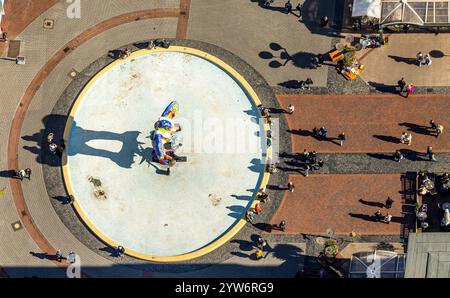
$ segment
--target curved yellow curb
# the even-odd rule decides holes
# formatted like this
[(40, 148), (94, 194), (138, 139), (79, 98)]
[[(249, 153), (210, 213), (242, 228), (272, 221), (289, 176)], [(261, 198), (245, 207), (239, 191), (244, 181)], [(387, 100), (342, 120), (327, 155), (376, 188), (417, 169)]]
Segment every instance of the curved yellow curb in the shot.
[[(125, 62), (146, 54), (157, 52), (178, 52), (190, 54), (205, 59), (221, 68), (234, 78), (248, 94), (257, 107), (261, 102), (253, 89), (245, 79), (240, 74), (227, 64), (218, 58), (199, 50), (187, 47), (171, 46), (167, 49), (161, 48), (138, 50), (125, 59), (119, 59), (113, 62), (96, 74), (83, 89), (77, 98), (70, 112), (64, 131), (64, 140), (69, 147), (69, 138), (74, 115), (86, 94), (97, 80), (113, 68)], [(189, 253), (173, 256), (154, 256), (140, 253), (130, 249), (125, 248), (125, 253), (130, 256), (149, 261), (165, 263), (172, 262), (178, 262), (191, 260), (207, 254), (218, 248), (227, 242), (245, 226), (247, 220), (241, 219), (230, 229), (216, 240), (199, 249)], [(76, 211), (83, 221), (94, 234), (105, 243), (112, 247), (118, 247), (119, 244), (115, 242), (103, 233), (90, 221), (77, 201), (76, 197), (74, 197), (74, 206)], [(69, 195), (74, 195), (69, 176), (67, 162), (67, 154), (64, 152), (62, 166), (64, 182)], [(258, 189), (265, 188), (268, 182), (270, 174), (265, 171)], [(272, 158), (272, 148), (268, 147), (266, 153), (267, 158)], [(265, 123), (264, 128), (266, 133), (270, 128), (269, 124)], [(254, 197), (251, 207), (254, 208), (257, 202)]]

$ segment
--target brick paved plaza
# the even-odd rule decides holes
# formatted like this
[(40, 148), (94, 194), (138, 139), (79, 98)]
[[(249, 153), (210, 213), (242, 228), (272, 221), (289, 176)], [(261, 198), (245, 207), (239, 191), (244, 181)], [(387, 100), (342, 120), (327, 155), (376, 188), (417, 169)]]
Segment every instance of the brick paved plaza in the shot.
[[(328, 59), (314, 66), (314, 59), (319, 53), (325, 57), (347, 41), (346, 36), (362, 37), (348, 23), (348, 3), (358, 0), (300, 0), (304, 10), (284, 13), (284, 1), (276, 0), (267, 8), (259, 0), (79, 0), (73, 4), (60, 0), (6, 0), (1, 26), (8, 34), (8, 41), (0, 41), (0, 102), (0, 255), (0, 278), (33, 277), (67, 277), (68, 260), (57, 261), (57, 249), (67, 257), (71, 250), (80, 258), (82, 277), (198, 277), (295, 277), (301, 267), (333, 277), (316, 261), (331, 230), (342, 253), (335, 257), (347, 264), (353, 253), (366, 253), (374, 247), (406, 255), (409, 233), (427, 233), (416, 227), (417, 175), (419, 171), (442, 173), (450, 171), (450, 80), (448, 72), (449, 33), (421, 32), (404, 33), (385, 30), (390, 42), (378, 48), (355, 50), (355, 56), (365, 67), (354, 80), (347, 80), (337, 70), (337, 64)], [(156, 122), (170, 101), (180, 102), (180, 110), (173, 122), (181, 122), (183, 145), (178, 153), (188, 158), (170, 168), (157, 158)], [(315, 151), (324, 164), (305, 175), (306, 160), (299, 153)], [(416, 89), (408, 98), (398, 94), (397, 82), (402, 77)], [(52, 154), (47, 136), (53, 132), (55, 143), (67, 145), (60, 156)], [(431, 55), (434, 63), (419, 67), (414, 60), (418, 51)], [(393, 215), (389, 224), (372, 219), (378, 208)], [(268, 241), (261, 260), (255, 259), (258, 236)], [(313, 137), (312, 128), (328, 127), (328, 139)], [(30, 168), (31, 179), (18, 180), (13, 171)], [(428, 124), (432, 119), (445, 128), (438, 138)], [(273, 126), (263, 119), (259, 104), (269, 109)], [(412, 146), (400, 143), (402, 131), (412, 134)], [(268, 158), (278, 161), (276, 172), (265, 171)], [(270, 199), (261, 203), (257, 194), (262, 187)], [(388, 195), (395, 200), (392, 209), (386, 209), (384, 205)], [(246, 216), (262, 205), (262, 209), (251, 222)], [(342, 147), (335, 138), (344, 131), (347, 139)], [(437, 161), (431, 161), (425, 150), (431, 145)], [(392, 156), (397, 149), (405, 155), (399, 163)], [(311, 89), (300, 88), (300, 83), (310, 77)], [(144, 68), (138, 57), (154, 57)], [(171, 45), (150, 46), (162, 38)], [(285, 232), (275, 227), (283, 220), (287, 221)], [(434, 217), (443, 217), (441, 207), (435, 207)], [(439, 195), (440, 203), (450, 202), (448, 195)], [(292, 115), (285, 112), (290, 103), (296, 107)], [(295, 185), (294, 193), (286, 189), (289, 180)], [(326, 27), (320, 24), (323, 15), (330, 19)], [(440, 218), (432, 218), (429, 222), (439, 226)], [(25, 57), (25, 65), (18, 64), (17, 57)], [(239, 149), (230, 153), (225, 149), (226, 145)], [(125, 254), (118, 254), (117, 246), (124, 246)], [(121, 59), (127, 48), (132, 56)], [(223, 126), (231, 122), (235, 130)]]

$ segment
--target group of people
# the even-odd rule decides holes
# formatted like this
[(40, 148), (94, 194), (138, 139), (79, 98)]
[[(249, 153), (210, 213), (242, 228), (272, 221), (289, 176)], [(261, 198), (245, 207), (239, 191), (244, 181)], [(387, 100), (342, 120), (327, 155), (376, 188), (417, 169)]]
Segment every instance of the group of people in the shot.
[(21, 181), (25, 178), (27, 178), (29, 181), (31, 178), (31, 174), (32, 172), (30, 168), (25, 168), (27, 169), (21, 169), (17, 171), (14, 171), (14, 177), (21, 180)]
[(420, 67), (423, 65), (428, 65), (428, 66), (432, 64), (432, 60), (430, 55), (428, 54), (427, 54), (424, 56), (422, 52), (418, 52), (420, 53), (417, 53), (416, 57), (419, 68)]
[(406, 92), (407, 93), (403, 96), (406, 98), (408, 98), (410, 94), (414, 93), (415, 87), (412, 83), (407, 84), (403, 77), (398, 81), (399, 93), (402, 97), (404, 92)]
[[(432, 134), (437, 138), (442, 134), (444, 130), (444, 126), (440, 124), (437, 124), (434, 120), (430, 120), (428, 129), (430, 132)], [(402, 132), (400, 139), (400, 143), (405, 144), (409, 146), (412, 144), (412, 133)], [(432, 146), (428, 146), (425, 154), (429, 159), (431, 161), (437, 161), (434, 153), (433, 150)], [(404, 157), (403, 152), (402, 154), (401, 150), (396, 150), (394, 154), (394, 160), (398, 162), (405, 158)]]
[(47, 140), (49, 145), (49, 149), (50, 153), (54, 155), (59, 155), (57, 156), (61, 157), (63, 152), (64, 152), (66, 146), (63, 139), (61, 139), (60, 144), (56, 144), (54, 141), (54, 135), (53, 133), (49, 133), (47, 137)]
[(318, 170), (324, 166), (324, 162), (323, 160), (318, 158), (317, 156), (317, 152), (315, 151), (308, 152), (305, 148), (302, 154), (303, 159), (304, 173), (305, 177), (309, 176), (309, 171), (312, 170)]

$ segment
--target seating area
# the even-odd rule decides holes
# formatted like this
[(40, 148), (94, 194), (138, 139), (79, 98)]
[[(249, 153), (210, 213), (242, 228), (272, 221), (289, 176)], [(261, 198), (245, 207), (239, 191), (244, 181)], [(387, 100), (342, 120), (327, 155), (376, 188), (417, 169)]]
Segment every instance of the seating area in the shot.
[(416, 216), (416, 224), (417, 232), (431, 232), (450, 231), (450, 179), (448, 173), (431, 173), (419, 172), (417, 176), (417, 191)]

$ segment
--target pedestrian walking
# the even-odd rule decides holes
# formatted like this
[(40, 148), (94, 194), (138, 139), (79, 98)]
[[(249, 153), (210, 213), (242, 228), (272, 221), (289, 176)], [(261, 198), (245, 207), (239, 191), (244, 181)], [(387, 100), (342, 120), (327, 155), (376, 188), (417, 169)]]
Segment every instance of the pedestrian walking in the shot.
[(422, 66), (424, 57), (423, 56), (422, 52), (418, 52), (420, 53), (417, 53), (416, 57), (419, 68), (420, 67)]
[(400, 162), (404, 157), (400, 150), (396, 150), (394, 154), (394, 159), (395, 161)]
[(394, 200), (390, 197), (388, 195), (388, 197), (385, 203), (385, 207), (388, 209), (392, 208), (392, 207)]
[(286, 228), (286, 222), (287, 221), (283, 220), (279, 223), (278, 227), (280, 230), (284, 232)]
[(400, 89), (399, 94), (400, 94), (404, 91), (406, 84), (406, 83), (403, 77), (398, 81), (398, 85)]
[(265, 203), (269, 201), (270, 200), (268, 194), (262, 189), (261, 188), (257, 196), (257, 198), (258, 198), (260, 202)]
[(412, 135), (405, 132), (403, 132), (400, 138), (400, 142), (403, 144), (407, 144), (408, 146), (411, 145), (412, 137)]
[(285, 13), (288, 14), (292, 12), (292, 5), (290, 1), (291, 0), (288, 0), (285, 4)]
[(31, 180), (31, 176), (32, 170), (30, 168), (26, 168), (24, 172), (25, 172), (24, 178), (28, 178), (26, 179)]
[(131, 52), (128, 48), (126, 48), (122, 51), (121, 51), (119, 56), (121, 59), (125, 59), (130, 56)]
[(263, 250), (264, 248), (267, 244), (267, 242), (263, 237), (259, 236), (257, 241), (258, 243), (257, 245), (259, 249)]
[(294, 184), (293, 184), (290, 180), (287, 185), (288, 190), (293, 193), (295, 188)]
[(263, 252), (261, 248), (258, 248), (255, 253), (256, 259), (258, 260), (262, 258), (263, 256)]
[(54, 134), (53, 133), (49, 133), (47, 137), (47, 140), (49, 144), (53, 143), (54, 138)]
[(327, 16), (323, 16), (320, 21), (320, 23), (322, 27), (326, 27), (327, 26), (329, 21)]
[(55, 256), (57, 261), (60, 262), (62, 262), (63, 256), (63, 254), (59, 248), (56, 252)]
[(263, 208), (261, 203), (256, 203), (256, 206), (255, 204), (254, 210), (255, 214), (260, 214), (258, 213), (262, 212), (262, 208)]
[(264, 2), (263, 6), (267, 8), (270, 7), (271, 3), (275, 2), (273, 1), (275, 0), (264, 0)]
[(74, 199), (73, 195), (69, 195), (66, 200), (66, 204), (73, 204), (74, 200)]
[(304, 166), (304, 173), (305, 177), (308, 177), (309, 175), (309, 171), (311, 170), (311, 166), (309, 164), (305, 163)]
[(299, 3), (298, 4), (296, 7), (296, 9), (299, 13), (299, 21), (302, 17), (302, 5), (303, 4)]
[(15, 176), (22, 181), (24, 181), (22, 180), (26, 177), (26, 173), (24, 169), (19, 169), (18, 171), (14, 171)]
[(441, 134), (443, 133), (444, 127), (443, 125), (438, 124), (436, 130), (436, 138)]
[(388, 224), (390, 223), (392, 219), (392, 215), (389, 213), (387, 213), (383, 220), (384, 222)]
[(424, 64), (429, 66), (430, 65), (432, 64), (432, 60), (430, 55), (428, 54), (427, 54), (424, 59)]
[(407, 99), (409, 95), (414, 92), (415, 88), (413, 84), (408, 84), (406, 88), (406, 97)]
[(59, 145), (57, 145), (56, 152), (56, 154), (60, 157), (62, 157), (62, 155), (66, 147), (65, 142), (64, 144), (64, 140), (61, 140), (62, 143)]
[(287, 109), (288, 114), (293, 114), (295, 110), (295, 106), (291, 104), (290, 103)]
[(338, 139), (340, 144), (340, 146), (344, 146), (343, 145), (346, 139), (345, 133), (343, 131), (342, 133), (338, 135)]
[(255, 213), (253, 211), (249, 210), (246, 213), (246, 220), (252, 224), (253, 224), (254, 216), (255, 218)]
[(119, 258), (121, 256), (125, 253), (125, 249), (124, 247), (119, 245), (116, 249), (116, 254)]
[(428, 146), (427, 149), (427, 154), (431, 162), (432, 161), (437, 161), (433, 152), (433, 148), (430, 146)]
[(57, 152), (58, 145), (54, 143), (50, 143), (52, 144), (49, 144), (49, 149), (52, 155), (55, 155)]
[(322, 138), (327, 138), (328, 129), (325, 127), (321, 127), (319, 131), (320, 134)]
[(324, 165), (324, 161), (321, 159), (319, 159), (317, 163), (318, 169), (322, 168)]
[(71, 252), (68, 254), (67, 260), (71, 263), (75, 263), (76, 261), (76, 255), (73, 251), (69, 251)]
[(375, 212), (374, 215), (376, 221), (379, 221), (383, 219), (384, 217), (381, 211), (382, 210), (379, 210)]

